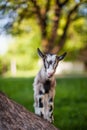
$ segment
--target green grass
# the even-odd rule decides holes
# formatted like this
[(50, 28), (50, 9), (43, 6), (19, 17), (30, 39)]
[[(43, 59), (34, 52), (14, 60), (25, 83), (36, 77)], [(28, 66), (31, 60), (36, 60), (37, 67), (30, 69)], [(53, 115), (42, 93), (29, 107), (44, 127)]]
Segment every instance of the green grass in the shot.
[[(86, 130), (87, 128), (87, 79), (86, 77), (80, 78), (82, 77), (77, 78), (79, 77), (75, 78), (61, 78), (57, 79), (56, 93), (55, 100), (55, 104), (54, 115), (55, 119), (54, 124), (56, 127), (60, 128), (60, 130)], [(33, 88), (32, 86), (33, 82), (33, 78), (0, 78), (0, 90), (4, 92), (11, 98), (17, 102), (21, 104), (31, 111), (34, 112), (33, 105)]]

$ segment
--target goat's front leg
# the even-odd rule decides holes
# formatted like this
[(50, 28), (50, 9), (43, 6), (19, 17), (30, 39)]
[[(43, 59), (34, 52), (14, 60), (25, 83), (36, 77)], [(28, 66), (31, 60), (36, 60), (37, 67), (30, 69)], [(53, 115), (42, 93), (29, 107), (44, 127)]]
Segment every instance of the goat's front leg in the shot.
[(54, 102), (55, 90), (54, 91), (50, 91), (48, 97), (48, 121), (53, 122), (54, 120), (53, 114), (54, 106)]
[(44, 117), (44, 94), (42, 90), (39, 90), (37, 95), (36, 93), (34, 96), (35, 104), (34, 102), (35, 114), (36, 114), (42, 117)]

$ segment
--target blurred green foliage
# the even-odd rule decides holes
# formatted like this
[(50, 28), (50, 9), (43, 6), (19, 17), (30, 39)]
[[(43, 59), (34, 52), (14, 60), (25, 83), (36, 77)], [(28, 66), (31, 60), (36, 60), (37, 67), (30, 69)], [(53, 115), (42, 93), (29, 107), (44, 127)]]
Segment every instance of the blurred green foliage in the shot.
[[(38, 19), (37, 13), (33, 11), (35, 11), (34, 3), (33, 3), (30, 1), (21, 1), (21, 0), (14, 2), (16, 1), (10, 0), (1, 0), (0, 10), (1, 9), (0, 15), (5, 17), (9, 15), (13, 20), (10, 19), (5, 27), (5, 28), (7, 31), (7, 33), (9, 33), (13, 34), (13, 42), (14, 43), (10, 44), (8, 52), (3, 56), (0, 59), (0, 73), (3, 73), (1, 72), (3, 69), (3, 63), (4, 61), (7, 69), (7, 70), (10, 69), (10, 63), (12, 59), (15, 59), (16, 61), (18, 71), (19, 70), (31, 70), (37, 68), (38, 64), (38, 60), (37, 49), (39, 47), (41, 47), (42, 41), (42, 33)], [(67, 17), (70, 11), (74, 6), (80, 2), (83, 2), (83, 4), (79, 6), (79, 8), (74, 12), (73, 13), (70, 18), (70, 23), (69, 28), (67, 32), (67, 35), (66, 40), (62, 49), (60, 53), (67, 51), (68, 53), (66, 60), (76, 60), (76, 59), (79, 54), (81, 49), (86, 47), (87, 45), (87, 14), (86, 16), (83, 12), (87, 5), (86, 2), (82, 1), (73, 1), (69, 0), (61, 9), (61, 13), (59, 19), (58, 27), (57, 31), (56, 44), (58, 45), (60, 39), (64, 31), (64, 27), (65, 27), (67, 21)], [(47, 17), (47, 22), (46, 20), (47, 28), (46, 26), (47, 36), (45, 37), (49, 38), (51, 36), (53, 24), (53, 19), (55, 14), (54, 12), (55, 6), (55, 2), (52, 0), (51, 0), (50, 7), (50, 8), (46, 15)], [(44, 15), (44, 11), (46, 7), (47, 1), (42, 0), (38, 0), (37, 3), (39, 5), (40, 9), (42, 15)]]
[(2, 58), (0, 56), (0, 76), (2, 73), (3, 66), (2, 63)]
[[(13, 44), (10, 44), (9, 49), (9, 50), (6, 55), (7, 58), (8, 56), (10, 61), (13, 58), (15, 58), (17, 63), (17, 69), (22, 70), (31, 70), (37, 68), (38, 64), (38, 61), (37, 48), (41, 46), (41, 38), (40, 31), (37, 25), (36, 24), (32, 24), (31, 27), (31, 28), (33, 27), (33, 29), (32, 28), (31, 30), (27, 35), (24, 33), (22, 35), (15, 37), (14, 42), (13, 40)], [(84, 48), (86, 46), (87, 40), (86, 35), (87, 29), (85, 28), (86, 24), (86, 20), (82, 18), (78, 19), (75, 22), (71, 23), (71, 25), (69, 29), (66, 43), (63, 48), (61, 54), (63, 51), (67, 51), (68, 53), (67, 58), (66, 56), (66, 60), (73, 61), (71, 60), (76, 60), (77, 57), (79, 53), (80, 49)], [(63, 21), (64, 23), (64, 18)], [(31, 22), (33, 23), (34, 21)], [(61, 29), (60, 32), (61, 34)], [(62, 24), (61, 26), (63, 26)], [(81, 33), (80, 31), (81, 29)], [(34, 32), (33, 30), (34, 29)]]
[(1, 56), (0, 57), (0, 75), (2, 75), (9, 70), (10, 64), (8, 58)]
[[(40, 31), (38, 27), (34, 22), (33, 20), (30, 21), (31, 27), (31, 29), (29, 33), (28, 34), (24, 33), (18, 36), (14, 37), (13, 36), (13, 41), (10, 45), (9, 43), (9, 49), (7, 53), (4, 56), (0, 57), (0, 74), (2, 74), (3, 73), (10, 69), (11, 60), (15, 59), (17, 67), (17, 70), (32, 70), (37, 68), (38, 66), (38, 59), (37, 48), (40, 47), (41, 43), (41, 36)], [(87, 42), (86, 34), (87, 32), (86, 23), (86, 19), (81, 18), (79, 19), (78, 19), (74, 22), (71, 25), (68, 32), (68, 35), (66, 43), (63, 48), (62, 51), (66, 51), (67, 49), (68, 54), (66, 58), (66, 60), (71, 60), (71, 61), (76, 59), (76, 58), (79, 53), (80, 49), (84, 48), (86, 46)], [(63, 21), (60, 26), (63, 26), (64, 18)], [(61, 29), (59, 33), (62, 33)], [(5, 65), (5, 71), (3, 69)]]
[(85, 48), (87, 45), (87, 26), (86, 28), (87, 24), (86, 26), (87, 23), (87, 19), (85, 19), (81, 17), (82, 18), (77, 19), (75, 22), (71, 23), (70, 27), (68, 31), (68, 34), (66, 42), (63, 48), (63, 51), (68, 50), (66, 51), (70, 54), (67, 56), (67, 60), (71, 60), (69, 61), (75, 60), (79, 60), (77, 58), (79, 54), (81, 49)]
[(13, 43), (10, 44), (8, 52), (4, 55), (3, 59), (4, 57), (8, 57), (9, 58), (9, 62), (11, 62), (12, 59), (16, 61), (17, 69), (20, 70), (31, 70), (37, 68), (37, 59), (38, 61), (37, 48), (40, 46), (41, 42), (41, 38), (39, 30), (36, 26), (31, 25), (31, 28), (34, 28), (35, 31), (33, 31), (31, 30), (29, 34), (26, 35), (24, 32), (22, 35), (14, 37)]
[[(10, 45), (9, 43), (9, 49), (7, 53), (1, 58), (0, 59), (2, 60), (0, 67), (1, 72), (2, 70), (2, 66), (3, 66), (2, 62), (5, 62), (6, 67), (7, 69), (5, 70), (9, 70), (10, 68), (10, 66), (11, 60), (15, 59), (18, 71), (19, 70), (32, 70), (37, 68), (38, 66), (38, 59), (37, 48), (41, 46), (41, 36), (40, 31), (38, 27), (34, 22), (33, 20), (30, 21), (31, 27), (31, 29), (29, 33), (28, 34), (24, 33), (18, 36), (14, 37), (13, 36), (13, 41)], [(66, 43), (63, 48), (61, 54), (63, 51), (67, 51), (68, 53), (66, 60), (73, 61), (71, 60), (76, 60), (77, 55), (78, 56), (80, 49), (84, 48), (86, 46), (87, 42), (86, 34), (87, 30), (87, 28), (85, 28), (86, 24), (86, 19), (80, 18), (81, 19), (77, 19), (75, 22), (71, 23), (69, 30), (68, 29), (68, 34)], [(64, 26), (62, 25), (65, 19), (63, 19), (63, 21), (60, 26)], [(59, 33), (62, 33), (61, 28)], [(5, 61), (4, 60), (5, 58)]]

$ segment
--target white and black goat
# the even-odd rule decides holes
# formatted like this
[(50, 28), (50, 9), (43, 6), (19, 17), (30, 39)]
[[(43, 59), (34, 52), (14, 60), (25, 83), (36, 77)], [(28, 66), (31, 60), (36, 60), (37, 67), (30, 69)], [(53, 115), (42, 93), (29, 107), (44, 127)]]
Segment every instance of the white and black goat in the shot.
[(53, 116), (54, 102), (55, 90), (56, 82), (54, 74), (58, 65), (58, 62), (64, 58), (66, 54), (67, 53), (62, 54), (64, 55), (58, 56), (54, 54), (43, 54), (38, 47), (38, 53), (41, 58), (42, 58), (43, 62), (43, 66), (37, 75), (36, 75), (33, 86), (34, 86), (34, 104), (35, 114), (36, 114), (44, 118), (45, 119), (46, 119), (50, 122), (52, 122), (54, 120)]

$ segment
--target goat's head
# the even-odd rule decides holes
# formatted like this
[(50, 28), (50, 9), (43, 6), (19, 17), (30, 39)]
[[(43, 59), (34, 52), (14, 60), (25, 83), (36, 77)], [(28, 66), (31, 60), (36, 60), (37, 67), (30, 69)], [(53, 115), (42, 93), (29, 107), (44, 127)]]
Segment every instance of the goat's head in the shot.
[(39, 55), (43, 60), (44, 65), (46, 73), (46, 77), (51, 78), (54, 74), (56, 70), (58, 64), (60, 60), (64, 59), (65, 55), (66, 57), (66, 52), (59, 56), (58, 56), (55, 54), (48, 54), (50, 53), (46, 54), (44, 54), (40, 51), (39, 47), (37, 50)]

